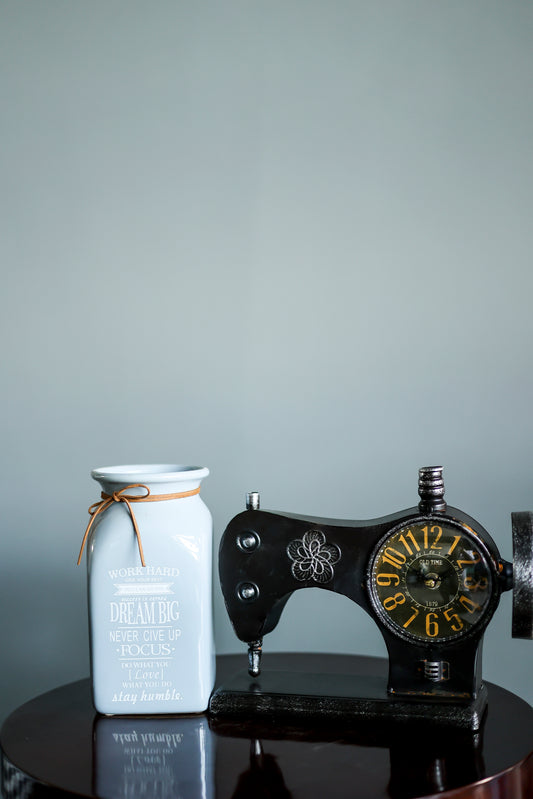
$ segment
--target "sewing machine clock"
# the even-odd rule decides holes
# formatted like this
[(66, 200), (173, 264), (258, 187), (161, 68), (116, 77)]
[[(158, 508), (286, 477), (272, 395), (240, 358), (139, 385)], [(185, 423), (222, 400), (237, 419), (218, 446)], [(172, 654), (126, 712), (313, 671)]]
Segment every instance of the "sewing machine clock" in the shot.
[[(248, 671), (214, 693), (209, 708), (214, 716), (242, 714), (313, 714), (381, 719), (419, 719), (429, 723), (478, 729), (487, 703), (487, 690), (482, 679), (481, 658), (483, 634), (498, 605), (501, 593), (513, 588), (513, 637), (533, 638), (533, 513), (512, 513), (514, 565), (503, 559), (487, 530), (461, 510), (446, 505), (441, 466), (419, 469), (417, 506), (380, 518), (364, 521), (326, 519), (260, 510), (258, 493), (248, 494), (247, 510), (233, 518), (222, 537), (219, 555), (219, 571), (226, 607), (237, 636), (248, 645)], [(320, 675), (263, 672), (261, 668), (263, 637), (274, 629), (292, 592), (305, 587), (317, 587), (345, 595), (369, 613), (381, 631), (389, 655), (389, 672), (386, 686), (370, 675), (365, 679), (338, 674), (333, 681)]]
[(426, 519), (407, 526), (403, 525), (386, 536), (372, 562), (369, 582), (371, 601), (384, 622), (394, 631), (407, 639), (429, 642), (443, 642), (469, 635), (489, 618), (498, 595), (493, 589), (494, 581), (498, 581), (498, 574), (494, 575), (491, 556), (480, 538), (467, 526), (453, 523), (437, 524)]

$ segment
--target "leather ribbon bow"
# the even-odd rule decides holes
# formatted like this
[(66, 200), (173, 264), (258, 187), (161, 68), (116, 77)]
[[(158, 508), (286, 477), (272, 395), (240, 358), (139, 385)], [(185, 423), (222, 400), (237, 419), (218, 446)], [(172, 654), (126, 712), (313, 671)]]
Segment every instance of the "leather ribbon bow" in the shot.
[[(132, 506), (132, 504), (138, 502), (161, 501), (182, 498), (192, 496), (200, 492), (200, 487), (189, 491), (167, 494), (158, 494), (152, 495), (148, 486), (141, 484), (130, 484), (110, 495), (102, 492), (101, 497), (101, 501), (94, 503), (88, 510), (91, 517), (84, 534), (78, 559), (77, 565), (80, 564), (89, 533), (96, 518), (114, 503), (123, 503), (127, 506), (131, 519), (137, 540), (142, 567), (146, 566), (141, 539), (140, 533)], [(132, 488), (139, 488), (143, 489), (147, 492), (143, 495), (129, 494), (125, 493)]]

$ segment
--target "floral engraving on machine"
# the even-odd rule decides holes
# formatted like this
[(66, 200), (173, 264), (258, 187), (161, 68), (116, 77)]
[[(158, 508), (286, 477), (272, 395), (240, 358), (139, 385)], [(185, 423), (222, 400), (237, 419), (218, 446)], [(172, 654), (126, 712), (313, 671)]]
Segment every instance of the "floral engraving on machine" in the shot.
[(334, 578), (333, 566), (341, 559), (341, 550), (336, 544), (327, 544), (324, 533), (319, 530), (308, 530), (302, 538), (291, 541), (287, 547), (287, 555), (293, 562), (291, 566), (292, 575), (297, 580), (302, 582), (309, 580), (322, 584), (329, 582)]

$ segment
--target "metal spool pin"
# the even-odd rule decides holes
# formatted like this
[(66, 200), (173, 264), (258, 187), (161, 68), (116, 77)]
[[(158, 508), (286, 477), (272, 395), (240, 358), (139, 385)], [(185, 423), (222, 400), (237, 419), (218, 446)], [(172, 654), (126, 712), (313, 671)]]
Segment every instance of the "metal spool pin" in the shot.
[(444, 499), (445, 487), (444, 489), (443, 470), (442, 466), (432, 466), (419, 468), (418, 491), (420, 499), (419, 505), (419, 509), (422, 513), (441, 512), (446, 512), (446, 503)]

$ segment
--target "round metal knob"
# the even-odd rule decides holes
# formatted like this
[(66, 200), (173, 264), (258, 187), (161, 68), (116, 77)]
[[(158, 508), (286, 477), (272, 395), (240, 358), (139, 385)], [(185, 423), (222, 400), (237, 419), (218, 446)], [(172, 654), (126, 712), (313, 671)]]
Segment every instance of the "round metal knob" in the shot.
[(237, 591), (238, 596), (242, 601), (249, 602), (254, 601), (259, 595), (259, 590), (257, 586), (253, 583), (249, 582), (244, 582), (239, 585)]
[(247, 531), (242, 533), (237, 536), (237, 544), (240, 549), (244, 552), (252, 552), (256, 550), (259, 546), (260, 542), (259, 536), (255, 532), (251, 531)]

